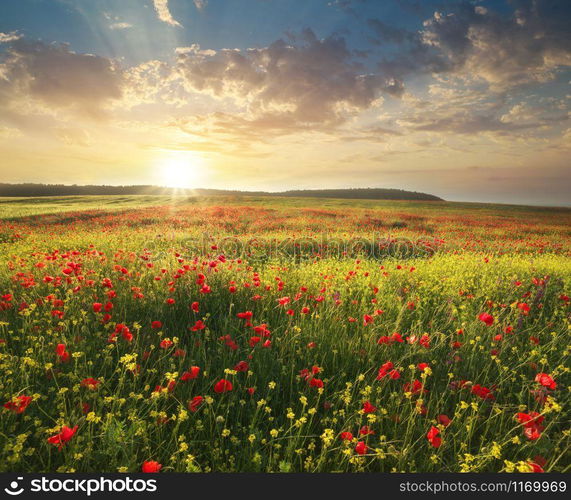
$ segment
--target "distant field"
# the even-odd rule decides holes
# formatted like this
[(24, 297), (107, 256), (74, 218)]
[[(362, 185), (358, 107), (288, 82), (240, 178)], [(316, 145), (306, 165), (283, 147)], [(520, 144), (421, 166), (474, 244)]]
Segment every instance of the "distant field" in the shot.
[(4, 405), (0, 427), (0, 471), (138, 471), (146, 460), (160, 463), (163, 471), (475, 471), (569, 471), (569, 346), (571, 279), (571, 209), (464, 203), (250, 197), (78, 196), (56, 198), (0, 198), (0, 396)]

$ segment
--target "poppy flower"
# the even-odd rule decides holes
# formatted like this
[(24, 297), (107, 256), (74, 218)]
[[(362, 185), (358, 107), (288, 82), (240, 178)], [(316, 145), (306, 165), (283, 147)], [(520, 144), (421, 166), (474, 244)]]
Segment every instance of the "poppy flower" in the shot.
[(83, 387), (85, 387), (91, 390), (96, 390), (100, 382), (99, 380), (90, 377), (82, 380), (81, 385)]
[(309, 380), (308, 384), (309, 382), (310, 387), (321, 388), (325, 387), (324, 386), (323, 380), (313, 377)]
[(353, 439), (353, 435), (351, 432), (345, 431), (340, 434), (340, 439), (344, 441), (350, 441)]
[(50, 437), (46, 440), (51, 444), (53, 444), (57, 446), (60, 451), (63, 447), (63, 445), (70, 441), (77, 431), (78, 425), (71, 428), (67, 426), (63, 426), (60, 433)]
[(32, 397), (23, 395), (21, 395), (8, 402), (3, 405), (6, 409), (10, 410), (17, 414), (23, 413), (32, 401)]
[(162, 466), (159, 462), (155, 461), (144, 461), (141, 469), (143, 473), (157, 473), (161, 470)]
[(355, 452), (360, 455), (364, 455), (367, 453), (368, 449), (367, 444), (366, 446), (365, 442), (360, 441), (356, 444), (355, 448)]
[(549, 375), (545, 373), (538, 373), (535, 378), (535, 381), (543, 386), (548, 388), (554, 390), (556, 389), (557, 385), (553, 378)]
[(538, 464), (534, 462), (530, 461), (527, 462), (527, 463), (531, 469), (531, 472), (534, 473), (544, 473), (544, 469)]
[(530, 310), (530, 306), (526, 303), (518, 303), (517, 307), (521, 310), (523, 315), (528, 315)]
[(362, 409), (365, 414), (373, 413), (377, 411), (377, 408), (368, 401), (365, 401), (363, 404)]
[(488, 326), (492, 326), (494, 322), (494, 318), (491, 314), (484, 312), (478, 316), (478, 319), (484, 323)]
[(364, 425), (366, 426), (362, 426), (359, 431), (359, 435), (371, 435), (375, 434), (375, 431), (371, 430), (368, 426)]
[(101, 311), (104, 304), (95, 302), (92, 306), (93, 307), (93, 311), (97, 313)]
[(257, 336), (252, 336), (249, 340), (249, 346), (253, 348), (253, 347), (261, 341), (261, 337)]
[(202, 405), (204, 398), (201, 396), (195, 396), (190, 402), (189, 400), (188, 406), (189, 410), (194, 413), (194, 412), (198, 411), (199, 407)]
[(541, 437), (541, 434), (544, 428), (541, 424), (544, 420), (544, 416), (532, 411), (527, 414), (522, 412), (516, 414), (516, 418), (518, 419), (519, 423), (523, 425), (524, 429), (524, 435), (530, 440), (534, 441)]
[(222, 393), (231, 391), (233, 390), (233, 386), (231, 382), (225, 379), (221, 379), (215, 384), (214, 388), (214, 392), (218, 393)]
[(238, 372), (247, 372), (249, 368), (249, 364), (245, 361), (240, 361), (234, 366), (234, 370)]
[(186, 381), (190, 380), (195, 379), (199, 376), (200, 370), (201, 369), (197, 366), (193, 366), (189, 369), (191, 370), (186, 371), (182, 374), (181, 379), (182, 381)]
[(472, 386), (471, 391), (472, 393), (485, 400), (491, 400), (495, 399), (495, 398), (490, 389), (486, 387), (479, 384), (476, 384)]
[(432, 446), (436, 448), (440, 447), (442, 443), (442, 439), (439, 436), (440, 432), (438, 428), (434, 426), (431, 426), (431, 428), (427, 434), (426, 436), (428, 440), (431, 445)]
[(446, 427), (451, 424), (451, 420), (447, 415), (443, 414), (439, 414), (437, 418), (438, 423)]
[(425, 389), (424, 390), (424, 386), (419, 380), (415, 379), (412, 383), (408, 382), (404, 384), (403, 388), (404, 392), (409, 392), (413, 394), (423, 393), (427, 393), (429, 391)]
[(61, 362), (65, 362), (69, 361), (70, 356), (69, 352), (67, 352), (65, 344), (58, 344), (56, 347), (56, 354), (60, 359)]
[(199, 331), (205, 329), (206, 327), (202, 320), (197, 320), (193, 326), (191, 327), (190, 328), (191, 331)]
[(159, 345), (161, 349), (167, 349), (173, 345), (173, 342), (169, 339), (163, 339), (160, 343)]
[(156, 329), (160, 329), (162, 326), (162, 322), (160, 321), (152, 321), (151, 326), (151, 328)]

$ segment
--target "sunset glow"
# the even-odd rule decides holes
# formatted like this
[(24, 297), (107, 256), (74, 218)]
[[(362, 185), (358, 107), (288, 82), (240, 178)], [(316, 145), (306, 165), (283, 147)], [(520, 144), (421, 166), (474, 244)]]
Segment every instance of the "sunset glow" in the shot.
[[(422, 1), (317, 0), (313, 1), (139, 0), (3, 0), (0, 4), (0, 175), (2, 182), (43, 182), (73, 184), (171, 184), (220, 189), (269, 190), (368, 187), (390, 187), (427, 192), (450, 200), (569, 205), (571, 136), (570, 113), (571, 92), (570, 3), (563, 0)], [(163, 151), (182, 152), (180, 158)]]

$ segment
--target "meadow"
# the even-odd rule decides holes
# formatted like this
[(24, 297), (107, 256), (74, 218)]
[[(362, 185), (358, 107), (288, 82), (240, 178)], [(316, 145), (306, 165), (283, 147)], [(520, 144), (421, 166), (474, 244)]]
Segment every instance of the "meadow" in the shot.
[(0, 471), (29, 472), (568, 472), (570, 468), (569, 351), (571, 276), (571, 209), (461, 203), (241, 197), (84, 196), (53, 198), (0, 198)]

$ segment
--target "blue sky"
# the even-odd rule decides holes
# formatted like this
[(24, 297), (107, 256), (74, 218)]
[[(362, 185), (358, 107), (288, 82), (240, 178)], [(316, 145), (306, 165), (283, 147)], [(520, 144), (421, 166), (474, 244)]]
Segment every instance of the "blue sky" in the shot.
[(570, 132), (571, 2), (560, 0), (437, 1), (394, 0), (3, 0), (0, 4), (0, 153), (11, 162), (0, 173), (4, 181), (151, 183), (180, 182), (190, 186), (266, 189), (379, 186), (429, 191), (449, 199), (568, 205), (571, 180), (569, 173)]

